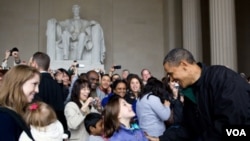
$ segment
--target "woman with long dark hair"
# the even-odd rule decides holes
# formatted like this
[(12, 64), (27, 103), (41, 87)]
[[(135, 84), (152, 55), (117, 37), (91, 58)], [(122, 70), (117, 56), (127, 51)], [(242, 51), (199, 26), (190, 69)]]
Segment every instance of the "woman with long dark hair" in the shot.
[(166, 122), (169, 118), (171, 114), (170, 107), (170, 102), (166, 100), (165, 100), (164, 96), (166, 92), (161, 81), (154, 77), (150, 77), (152, 78), (149, 78), (147, 84), (146, 84), (142, 93), (137, 101), (136, 106), (137, 116), (139, 123), (139, 125), (142, 129), (145, 132), (150, 136), (158, 137), (158, 136), (162, 135), (166, 128), (165, 125), (165, 120)]
[(71, 96), (71, 100), (66, 104), (64, 112), (69, 130), (71, 133), (70, 139), (68, 140), (81, 141), (85, 141), (88, 139), (89, 135), (86, 130), (83, 122), (87, 114), (91, 112), (97, 112), (101, 108), (99, 99), (97, 98), (90, 97), (90, 85), (88, 81), (88, 80), (81, 79), (77, 79), (74, 84), (72, 89)]

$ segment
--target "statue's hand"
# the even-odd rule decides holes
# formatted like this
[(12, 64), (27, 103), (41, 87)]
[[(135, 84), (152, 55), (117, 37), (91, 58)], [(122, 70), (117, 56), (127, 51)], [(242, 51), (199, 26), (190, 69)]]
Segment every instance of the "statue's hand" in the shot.
[(86, 44), (86, 48), (87, 50), (91, 50), (93, 48), (93, 44), (91, 40), (88, 40)]
[(68, 55), (66, 54), (64, 54), (63, 57), (64, 60), (68, 60)]
[(57, 44), (58, 48), (62, 48), (61, 49), (63, 48), (62, 41), (62, 39), (60, 39), (56, 41), (56, 46)]
[(105, 54), (102, 54), (101, 57), (101, 61), (100, 59), (101, 64), (104, 64)]
[(90, 24), (92, 27), (93, 25), (97, 24), (97, 22), (93, 20), (92, 21), (91, 19)]

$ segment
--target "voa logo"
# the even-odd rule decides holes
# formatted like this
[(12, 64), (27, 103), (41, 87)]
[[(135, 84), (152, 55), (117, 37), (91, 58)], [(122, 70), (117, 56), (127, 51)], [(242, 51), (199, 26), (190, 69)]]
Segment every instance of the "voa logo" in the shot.
[(229, 136), (233, 135), (231, 136), (246, 136), (246, 133), (244, 129), (226, 129), (227, 135)]

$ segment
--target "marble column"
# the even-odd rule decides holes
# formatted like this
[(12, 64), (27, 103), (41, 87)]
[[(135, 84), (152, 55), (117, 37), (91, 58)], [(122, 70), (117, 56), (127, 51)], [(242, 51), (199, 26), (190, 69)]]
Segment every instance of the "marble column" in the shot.
[(170, 50), (174, 48), (175, 48), (175, 40), (176, 36), (175, 35), (176, 31), (175, 33), (175, 25), (176, 27), (175, 22), (174, 7), (174, 1), (172, 0), (167, 0), (167, 16), (168, 28), (168, 32), (166, 32), (168, 36), (168, 45)]
[(182, 35), (182, 15), (181, 11), (182, 7), (182, 0), (165, 0), (163, 1), (164, 7), (164, 40), (165, 52), (167, 52), (172, 49), (177, 47), (181, 47), (182, 45), (182, 40), (183, 40), (181, 35)]
[(183, 19), (183, 47), (191, 52), (196, 60), (197, 61), (202, 61), (202, 45), (201, 26), (201, 15), (200, 4), (200, 0), (184, 0), (182, 1)]
[(211, 37), (211, 61), (212, 65), (224, 65), (236, 71), (237, 71), (237, 59), (236, 38), (235, 9), (234, 0), (211, 0), (209, 1), (210, 7), (210, 15)]

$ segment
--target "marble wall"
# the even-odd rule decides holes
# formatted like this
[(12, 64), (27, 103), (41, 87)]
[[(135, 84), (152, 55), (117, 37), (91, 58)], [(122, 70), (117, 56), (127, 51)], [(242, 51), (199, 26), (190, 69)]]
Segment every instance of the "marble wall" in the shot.
[[(51, 18), (55, 18), (58, 20), (64, 20), (73, 17), (71, 7), (72, 9), (72, 5), (77, 4), (81, 6), (80, 14), (82, 18), (90, 20), (95, 20), (99, 22), (103, 28), (105, 39), (106, 51), (105, 70), (108, 71), (112, 64), (122, 65), (122, 69), (128, 69), (133, 73), (140, 74), (141, 69), (146, 68), (150, 69), (155, 77), (161, 78), (164, 74), (162, 63), (165, 54), (167, 50), (164, 46), (164, 18), (163, 14), (164, 4), (164, 0), (21, 0), (0, 0), (0, 37), (1, 49), (0, 58), (4, 58), (4, 53), (6, 49), (10, 49), (15, 46), (19, 48), (21, 57), (22, 59), (27, 61), (32, 54), (37, 51), (41, 51), (46, 52), (46, 28), (47, 20)], [(12, 65), (12, 60), (10, 59), (10, 65)], [(117, 73), (121, 72), (119, 69)]]

